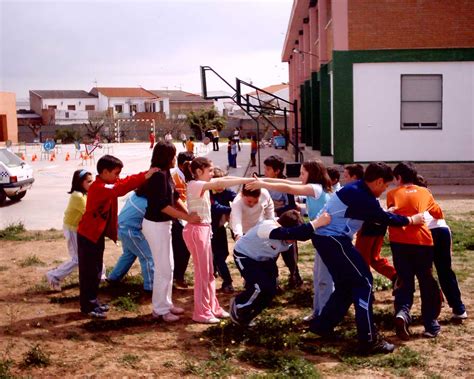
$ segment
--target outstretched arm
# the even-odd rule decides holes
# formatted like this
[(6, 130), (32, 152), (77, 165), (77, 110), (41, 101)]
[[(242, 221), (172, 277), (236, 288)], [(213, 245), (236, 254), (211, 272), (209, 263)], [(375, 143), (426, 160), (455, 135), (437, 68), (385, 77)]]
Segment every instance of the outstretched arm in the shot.
[(295, 195), (310, 196), (315, 196), (314, 190), (312, 186), (308, 184), (295, 184), (295, 182), (290, 182), (293, 184), (283, 183), (284, 182), (278, 183), (272, 183), (264, 181), (259, 179), (249, 183), (245, 187), (251, 190), (262, 188), (269, 190), (291, 194)]
[(226, 178), (222, 177), (224, 178), (213, 179), (209, 182), (205, 183), (202, 190), (208, 190), (208, 189), (212, 190), (226, 188), (249, 183), (253, 182), (256, 179), (252, 178)]
[(312, 221), (295, 227), (286, 228), (282, 227), (277, 228), (271, 231), (269, 237), (270, 239), (287, 240), (294, 240), (305, 241), (311, 238), (315, 230), (316, 229), (330, 223), (331, 217), (328, 213), (324, 212), (319, 217)]

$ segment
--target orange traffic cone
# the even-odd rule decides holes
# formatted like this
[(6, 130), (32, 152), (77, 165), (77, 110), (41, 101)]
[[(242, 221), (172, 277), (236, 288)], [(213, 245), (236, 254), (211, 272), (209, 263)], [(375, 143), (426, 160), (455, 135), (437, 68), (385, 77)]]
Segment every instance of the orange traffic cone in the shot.
[(54, 153), (50, 155), (50, 160), (52, 163), (55, 159), (55, 157)]
[(26, 157), (24, 153), (22, 153), (21, 158), (23, 161), (26, 161)]
[(68, 151), (65, 157), (65, 161), (69, 161), (70, 159), (70, 155)]
[(37, 158), (37, 154), (33, 154), (31, 160), (33, 162), (37, 161), (38, 157)]

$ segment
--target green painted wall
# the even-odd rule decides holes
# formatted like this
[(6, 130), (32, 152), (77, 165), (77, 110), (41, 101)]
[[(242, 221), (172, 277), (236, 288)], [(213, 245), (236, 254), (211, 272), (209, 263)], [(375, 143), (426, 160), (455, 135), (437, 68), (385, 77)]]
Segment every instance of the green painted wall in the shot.
[[(349, 163), (353, 161), (354, 152), (353, 141), (354, 122), (353, 117), (353, 64), (358, 63), (416, 62), (439, 62), (474, 61), (474, 48), (468, 49), (431, 49), (409, 50), (378, 50), (356, 51), (333, 51), (333, 86), (334, 94), (333, 98), (334, 126), (334, 163)], [(325, 135), (326, 122), (323, 123), (323, 103), (330, 101), (322, 99), (330, 99), (329, 94), (323, 88), (323, 79), (325, 75), (321, 66), (321, 107), (321, 135)], [(321, 155), (326, 147), (326, 142), (321, 139)]]
[(319, 105), (320, 123), (320, 151), (322, 156), (327, 156), (331, 155), (331, 106), (330, 102), (331, 98), (330, 93), (330, 79), (327, 65), (322, 65), (318, 74), (319, 78), (320, 89), (320, 101)]
[(305, 101), (304, 99), (305, 107), (305, 126), (306, 124), (304, 140), (303, 138), (302, 140), (306, 145), (311, 146), (312, 142), (312, 135), (313, 129), (311, 120), (312, 118), (312, 107), (313, 107), (311, 99), (311, 84), (310, 80), (306, 80), (304, 84), (304, 91)]
[(314, 150), (320, 150), (321, 146), (320, 140), (321, 142), (320, 113), (320, 88), (317, 71), (311, 74), (311, 120), (312, 138), (311, 145)]
[(305, 142), (306, 124), (306, 108), (304, 92), (304, 85), (300, 85), (300, 121), (299, 119), (300, 125), (300, 133), (299, 137), (301, 141)]

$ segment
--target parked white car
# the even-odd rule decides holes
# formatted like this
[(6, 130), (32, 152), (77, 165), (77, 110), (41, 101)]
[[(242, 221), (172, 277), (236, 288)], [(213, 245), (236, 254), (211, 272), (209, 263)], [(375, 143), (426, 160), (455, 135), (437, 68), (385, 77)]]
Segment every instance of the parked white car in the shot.
[(20, 200), (25, 196), (28, 189), (30, 189), (34, 181), (32, 167), (6, 148), (0, 148), (0, 206), (4, 203), (7, 197), (14, 201)]

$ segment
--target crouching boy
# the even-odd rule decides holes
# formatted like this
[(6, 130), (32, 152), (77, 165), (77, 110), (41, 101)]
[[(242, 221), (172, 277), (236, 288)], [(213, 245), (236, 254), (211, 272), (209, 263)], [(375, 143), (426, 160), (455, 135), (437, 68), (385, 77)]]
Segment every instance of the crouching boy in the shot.
[(310, 239), (316, 228), (326, 225), (330, 222), (330, 216), (326, 213), (309, 223), (303, 224), (303, 220), (299, 212), (295, 210), (291, 210), (282, 214), (278, 220), (263, 220), (252, 228), (237, 241), (234, 250), (234, 260), (245, 282), (245, 290), (230, 301), (230, 317), (234, 323), (243, 326), (248, 326), (255, 317), (268, 307), (276, 293), (278, 272), (276, 261), (280, 253), (288, 250), (294, 240), (305, 240)]

